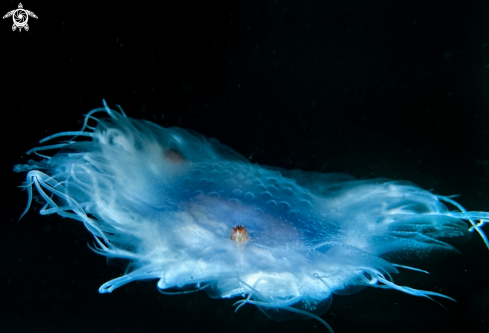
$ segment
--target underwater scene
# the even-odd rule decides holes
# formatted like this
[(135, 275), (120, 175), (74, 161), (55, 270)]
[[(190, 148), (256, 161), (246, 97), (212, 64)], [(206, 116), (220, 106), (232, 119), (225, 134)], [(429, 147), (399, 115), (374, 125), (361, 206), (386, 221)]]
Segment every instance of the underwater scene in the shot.
[(457, 1), (410, 2), (360, 1), (242, 1), (210, 2), (117, 4), (89, 2), (77, 7), (12, 2), (4, 9), (2, 37), (11, 52), (2, 53), (5, 71), (0, 127), (5, 154), (2, 165), (7, 181), (1, 192), (2, 305), (1, 332), (175, 332), (203, 330), (213, 332), (347, 332), (358, 330), (430, 332), (434, 330), (484, 332), (489, 329), (489, 148), (489, 4)]

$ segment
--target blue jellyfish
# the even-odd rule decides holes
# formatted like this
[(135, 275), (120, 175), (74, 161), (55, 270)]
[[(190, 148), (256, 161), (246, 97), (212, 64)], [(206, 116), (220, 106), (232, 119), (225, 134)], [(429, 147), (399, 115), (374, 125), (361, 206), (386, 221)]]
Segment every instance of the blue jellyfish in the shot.
[[(159, 291), (166, 293), (204, 290), (213, 298), (243, 297), (235, 303), (238, 309), (247, 304), (254, 304), (269, 317), (278, 320), (292, 317), (315, 318), (332, 331), (328, 324), (319, 316), (329, 309), (333, 294), (350, 294), (367, 287), (394, 289), (414, 296), (451, 298), (436, 292), (421, 290), (396, 284), (392, 275), (400, 269), (418, 269), (397, 264), (388, 259), (394, 254), (424, 255), (434, 250), (456, 251), (448, 242), (455, 240), (466, 240), (474, 229), (489, 244), (481, 228), (489, 218), (489, 213), (477, 211), (469, 212), (451, 198), (426, 191), (409, 182), (384, 179), (359, 180), (344, 174), (326, 174), (296, 170), (291, 171), (257, 165), (217, 141), (180, 128), (163, 128), (151, 122), (127, 118), (122, 109), (111, 110), (104, 101), (104, 107), (88, 112), (81, 131), (63, 132), (44, 138), (41, 143), (60, 137), (72, 137), (66, 141), (29, 150), (41, 158), (15, 167), (15, 172), (28, 172), (24, 186), (28, 194), (27, 212), (32, 200), (34, 187), (45, 203), (39, 214), (56, 214), (81, 222), (94, 235), (93, 251), (110, 259), (121, 259), (126, 263), (124, 275), (104, 283), (99, 289), (99, 293), (108, 293), (131, 281), (155, 279)], [(99, 111), (107, 114), (106, 118), (94, 117)], [(55, 155), (47, 156), (43, 152), (55, 150)]]

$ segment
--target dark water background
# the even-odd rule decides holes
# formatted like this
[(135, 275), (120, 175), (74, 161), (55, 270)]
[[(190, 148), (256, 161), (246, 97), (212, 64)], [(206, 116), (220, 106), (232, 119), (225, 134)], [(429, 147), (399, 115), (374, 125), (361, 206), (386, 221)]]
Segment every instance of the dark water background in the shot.
[[(25, 176), (12, 173), (13, 165), (28, 161), (25, 151), (37, 145), (39, 139), (62, 130), (79, 130), (83, 114), (100, 105), (103, 97), (112, 106), (119, 103), (130, 117), (149, 119), (161, 125), (185, 127), (216, 138), (257, 163), (325, 172), (347, 172), (360, 178), (385, 177), (410, 180), (439, 194), (460, 194), (459, 201), (469, 210), (489, 210), (489, 1), (436, 0), (247, 1), (200, 1), (105, 3), (91, 1), (50, 3), (35, 1), (23, 2), (24, 8), (33, 11), (39, 18), (29, 18), (30, 31), (11, 32), (12, 18), (0, 21), (1, 98), (0, 111), (1, 172), (0, 209), (0, 332), (179, 332), (183, 331), (240, 332), (326, 332), (319, 322), (312, 320), (271, 321), (250, 304), (234, 314), (233, 300), (212, 300), (203, 293), (179, 296), (163, 296), (156, 291), (155, 282), (131, 283), (108, 295), (97, 294), (98, 286), (122, 272), (86, 248), (93, 238), (79, 223), (55, 216), (41, 217), (37, 213), (41, 206), (37, 203), (21, 222), (16, 222), (26, 204), (26, 194), (17, 188)], [(337, 332), (363, 331), (430, 332), (489, 332), (489, 252), (477, 236), (468, 243), (457, 245), (461, 255), (434, 254), (424, 259), (398, 259), (402, 263), (429, 270), (430, 275), (406, 271), (396, 278), (397, 284), (441, 292), (456, 299), (457, 303), (441, 300), (448, 312), (434, 302), (393, 291), (368, 289), (352, 296), (335, 296), (331, 310), (322, 316)], [(17, 7), (18, 2), (5, 1), (0, 4), (1, 15)]]

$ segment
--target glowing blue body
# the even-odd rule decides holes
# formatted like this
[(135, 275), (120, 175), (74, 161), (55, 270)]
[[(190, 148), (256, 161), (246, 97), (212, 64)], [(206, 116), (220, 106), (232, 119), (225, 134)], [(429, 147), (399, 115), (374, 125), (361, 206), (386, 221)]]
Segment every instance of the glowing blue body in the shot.
[[(252, 164), (242, 156), (212, 139), (207, 139), (179, 128), (163, 128), (147, 121), (134, 120), (106, 107), (88, 113), (83, 131), (60, 133), (44, 140), (63, 135), (89, 136), (92, 141), (76, 141), (33, 149), (36, 153), (42, 150), (61, 148), (56, 154), (42, 161), (16, 166), (16, 171), (28, 171), (27, 186), (31, 200), (31, 186), (35, 185), (46, 204), (41, 214), (55, 213), (81, 221), (95, 237), (97, 244), (95, 251), (110, 258), (128, 259), (126, 274), (106, 283), (99, 288), (100, 293), (109, 292), (133, 280), (158, 279), (157, 287), (161, 290), (178, 287), (203, 287), (213, 297), (249, 296), (240, 304), (250, 303), (259, 306), (270, 318), (281, 319), (291, 315), (309, 315), (328, 325), (316, 316), (327, 310), (333, 293), (353, 293), (366, 286), (393, 288), (418, 296), (445, 296), (436, 293), (398, 286), (392, 282), (391, 273), (397, 273), (398, 266), (385, 260), (390, 253), (423, 254), (435, 249), (453, 251), (445, 240), (469, 238), (469, 230), (464, 220), (470, 220), (472, 230), (483, 231), (472, 220), (488, 220), (487, 212), (467, 212), (449, 198), (435, 195), (408, 183), (382, 179), (358, 180), (344, 174), (325, 174), (279, 170)], [(237, 225), (243, 225), (249, 231), (249, 242), (241, 243), (230, 240), (231, 231)], [(104, 110), (112, 117), (98, 120), (91, 114)], [(441, 201), (450, 203), (461, 211), (451, 213)], [(98, 121), (96, 128), (86, 126), (89, 119)]]

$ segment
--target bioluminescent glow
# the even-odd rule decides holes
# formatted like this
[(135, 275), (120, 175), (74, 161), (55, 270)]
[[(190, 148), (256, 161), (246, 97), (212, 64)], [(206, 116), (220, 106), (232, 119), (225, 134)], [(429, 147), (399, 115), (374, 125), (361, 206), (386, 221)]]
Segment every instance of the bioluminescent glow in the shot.
[[(215, 298), (245, 297), (237, 302), (237, 309), (246, 304), (256, 305), (270, 318), (279, 320), (292, 317), (313, 317), (332, 330), (320, 316), (330, 306), (333, 294), (350, 294), (369, 286), (394, 289), (416, 296), (451, 298), (442, 294), (396, 285), (391, 275), (400, 268), (418, 270), (389, 262), (390, 254), (425, 254), (433, 250), (456, 251), (447, 241), (468, 239), (471, 231), (476, 230), (488, 245), (487, 239), (481, 228), (489, 216), (487, 212), (468, 212), (451, 198), (426, 191), (409, 182), (381, 179), (359, 180), (347, 175), (282, 170), (251, 164), (247, 159), (217, 141), (177, 128), (164, 128), (150, 122), (128, 118), (123, 111), (110, 110), (104, 102), (105, 107), (88, 112), (81, 131), (64, 132), (45, 138), (41, 143), (59, 137), (74, 137), (62, 143), (31, 149), (43, 159), (14, 167), (16, 172), (27, 172), (28, 210), (33, 196), (33, 185), (45, 203), (40, 214), (56, 214), (82, 222), (95, 238), (94, 251), (109, 258), (126, 259), (127, 265), (124, 275), (103, 284), (99, 293), (108, 293), (125, 284), (137, 280), (157, 279), (157, 288), (164, 294), (177, 288), (203, 290)], [(98, 119), (93, 115), (98, 112), (106, 112), (109, 117)], [(45, 150), (59, 150), (52, 156), (43, 155)], [(89, 121), (97, 122), (94, 127), (88, 125)]]

